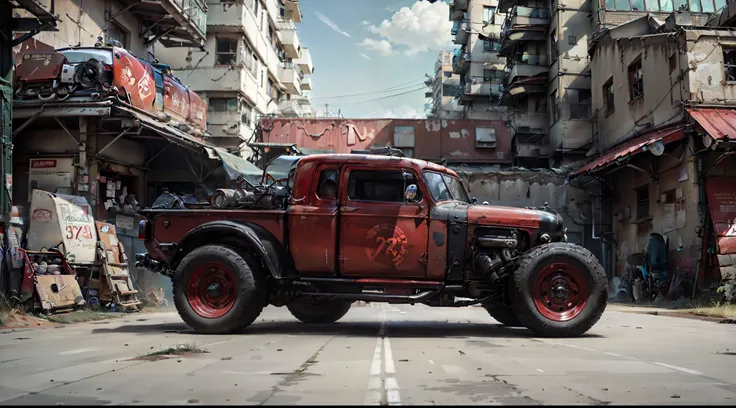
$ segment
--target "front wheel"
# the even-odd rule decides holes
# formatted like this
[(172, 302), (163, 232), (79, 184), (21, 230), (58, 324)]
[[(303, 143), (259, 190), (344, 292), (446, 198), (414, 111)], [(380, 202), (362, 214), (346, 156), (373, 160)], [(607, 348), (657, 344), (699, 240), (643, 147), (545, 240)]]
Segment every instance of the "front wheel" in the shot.
[(522, 324), (538, 335), (546, 337), (575, 337), (584, 334), (600, 319), (607, 305), (607, 278), (602, 266), (591, 252), (584, 248), (570, 243), (557, 242), (541, 245), (524, 254), (514, 275), (515, 292), (512, 304), (515, 315)]
[(265, 278), (252, 258), (229, 247), (220, 245), (205, 245), (192, 251), (182, 260), (173, 277), (173, 293), (175, 305), (182, 319), (197, 332), (208, 334), (222, 334), (235, 332), (251, 324), (260, 314), (266, 303)]
[(319, 324), (335, 323), (340, 319), (345, 316), (351, 307), (352, 302), (336, 299), (329, 300), (299, 300), (287, 305), (287, 308), (294, 317), (304, 323)]

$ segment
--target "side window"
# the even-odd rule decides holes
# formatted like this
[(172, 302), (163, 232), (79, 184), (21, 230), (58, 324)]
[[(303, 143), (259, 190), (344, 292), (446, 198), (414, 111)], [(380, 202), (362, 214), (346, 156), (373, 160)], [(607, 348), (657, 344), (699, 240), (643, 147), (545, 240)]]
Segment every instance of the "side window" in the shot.
[(323, 170), (320, 175), (318, 182), (317, 189), (317, 195), (320, 199), (327, 200), (336, 200), (337, 196), (337, 189), (338, 185), (337, 181), (338, 177), (338, 173), (337, 170)]
[[(351, 200), (404, 203), (404, 185), (418, 184), (414, 176), (410, 173), (405, 173), (401, 171), (362, 171), (352, 171), (349, 178), (348, 197)], [(416, 200), (422, 201), (421, 190), (418, 190)], [(406, 183), (403, 175), (406, 174)]]

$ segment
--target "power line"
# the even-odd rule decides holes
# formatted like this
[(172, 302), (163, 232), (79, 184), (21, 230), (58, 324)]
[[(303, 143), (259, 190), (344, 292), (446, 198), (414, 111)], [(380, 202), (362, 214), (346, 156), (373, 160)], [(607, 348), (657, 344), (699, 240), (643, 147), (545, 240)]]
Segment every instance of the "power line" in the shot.
[(391, 98), (411, 93), (423, 90), (426, 87), (422, 86), (419, 88), (395, 94), (389, 95), (382, 97), (366, 100), (362, 101), (345, 103), (338, 105), (341, 106), (359, 104), (377, 101)]
[(420, 79), (415, 79), (411, 81), (390, 87), (378, 90), (365, 92), (361, 93), (341, 95), (330, 96), (324, 97), (314, 97), (311, 99), (332, 99), (349, 97), (356, 96), (366, 95), (376, 93), (380, 93), (399, 90), (396, 88), (405, 88), (411, 86), (415, 86), (419, 85), (416, 81), (421, 81), (422, 84), (426, 80), (424, 77)]

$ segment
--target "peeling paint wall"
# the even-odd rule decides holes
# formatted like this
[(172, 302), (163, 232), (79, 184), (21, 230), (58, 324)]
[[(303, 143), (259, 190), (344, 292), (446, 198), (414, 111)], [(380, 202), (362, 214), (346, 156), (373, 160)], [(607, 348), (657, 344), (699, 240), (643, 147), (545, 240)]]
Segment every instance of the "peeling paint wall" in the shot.
[[(291, 118), (287, 119), (262, 119), (261, 124), (263, 129), (258, 141), (274, 143), (294, 143), (299, 147), (333, 151), (337, 153), (349, 153), (353, 150), (362, 150), (378, 147), (392, 146), (401, 148), (414, 157), (429, 160), (439, 160), (444, 158), (452, 162), (478, 162), (502, 164), (511, 164), (511, 145), (509, 131), (502, 121), (452, 120), (354, 119), (306, 119)], [(490, 128), (495, 130), (496, 143), (495, 148), (486, 148), (476, 147), (476, 130), (480, 128)], [(414, 146), (396, 146), (394, 139), (394, 129), (406, 126), (414, 127)]]

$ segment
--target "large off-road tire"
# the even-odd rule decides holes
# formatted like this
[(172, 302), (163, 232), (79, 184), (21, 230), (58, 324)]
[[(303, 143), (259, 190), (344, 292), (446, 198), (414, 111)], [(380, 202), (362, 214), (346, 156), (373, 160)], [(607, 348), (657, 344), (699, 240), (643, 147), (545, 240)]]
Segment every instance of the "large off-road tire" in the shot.
[(315, 301), (301, 300), (288, 304), (287, 308), (294, 317), (304, 323), (317, 324), (323, 324), (334, 323), (346, 315), (352, 305), (353, 302), (336, 299), (322, 300)]
[(513, 276), (515, 289), (512, 304), (514, 312), (520, 323), (538, 335), (545, 337), (575, 337), (584, 334), (599, 320), (607, 305), (607, 278), (602, 266), (591, 252), (584, 248), (570, 243), (556, 242), (538, 246), (523, 255)]
[(176, 308), (184, 322), (198, 332), (208, 334), (225, 334), (240, 330), (251, 324), (261, 313), (266, 303), (267, 294), (264, 275), (252, 257), (230, 247), (219, 245), (206, 245), (197, 248), (186, 255), (179, 265), (173, 277), (173, 295)]
[(522, 326), (515, 314), (512, 308), (507, 306), (502, 305), (498, 305), (484, 304), (483, 306), (493, 319), (505, 326), (512, 327), (520, 327)]

